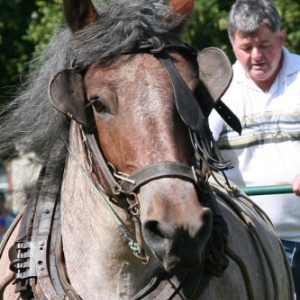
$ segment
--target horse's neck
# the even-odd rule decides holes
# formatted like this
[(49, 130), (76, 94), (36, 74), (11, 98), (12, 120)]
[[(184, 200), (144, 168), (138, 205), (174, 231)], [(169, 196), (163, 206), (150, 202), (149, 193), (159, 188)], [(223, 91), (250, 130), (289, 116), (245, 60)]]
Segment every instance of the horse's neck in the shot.
[[(125, 239), (118, 229), (118, 223), (101, 199), (96, 193), (85, 177), (81, 167), (88, 171), (88, 164), (84, 154), (85, 150), (77, 126), (73, 126), (71, 130), (70, 148), (76, 158), (70, 156), (67, 163), (63, 181), (61, 198), (62, 224), (62, 230), (63, 244), (68, 274), (72, 285), (79, 294), (85, 299), (114, 299), (114, 295), (116, 295), (115, 299), (119, 299), (121, 294), (127, 294), (134, 293), (133, 284), (139, 289), (145, 284), (141, 280), (141, 271), (145, 268), (141, 263), (132, 253)], [(132, 225), (125, 211), (115, 206), (113, 206), (119, 216), (128, 227)], [(149, 280), (144, 277), (144, 281)]]

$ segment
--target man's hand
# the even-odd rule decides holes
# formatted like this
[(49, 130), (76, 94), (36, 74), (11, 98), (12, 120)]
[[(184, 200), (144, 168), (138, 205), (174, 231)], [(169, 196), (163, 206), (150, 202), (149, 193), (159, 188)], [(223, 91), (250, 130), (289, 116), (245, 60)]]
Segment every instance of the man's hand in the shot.
[(300, 174), (296, 175), (292, 180), (288, 181), (280, 181), (275, 184), (291, 184), (293, 188), (293, 192), (298, 196), (300, 196)]

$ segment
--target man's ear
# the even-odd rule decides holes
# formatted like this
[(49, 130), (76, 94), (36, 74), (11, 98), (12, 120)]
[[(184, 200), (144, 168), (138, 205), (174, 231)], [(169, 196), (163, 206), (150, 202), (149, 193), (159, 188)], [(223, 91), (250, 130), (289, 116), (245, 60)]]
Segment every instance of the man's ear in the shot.
[(287, 30), (284, 29), (280, 30), (279, 35), (279, 37), (281, 41), (282, 45), (284, 45), (286, 37), (286, 31)]
[(73, 119), (84, 127), (88, 129), (93, 121), (93, 116), (91, 107), (87, 106), (88, 102), (87, 102), (84, 84), (83, 77), (77, 70), (73, 69), (67, 69), (59, 72), (54, 76), (50, 83), (49, 88), (49, 93), (51, 104), (57, 109), (64, 114), (68, 115), (72, 119)]

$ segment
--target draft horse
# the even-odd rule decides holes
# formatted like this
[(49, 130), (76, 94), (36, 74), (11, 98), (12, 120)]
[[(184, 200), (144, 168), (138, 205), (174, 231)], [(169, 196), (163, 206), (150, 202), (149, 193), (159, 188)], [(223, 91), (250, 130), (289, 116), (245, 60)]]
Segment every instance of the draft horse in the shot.
[[(230, 81), (230, 64), (217, 48), (200, 51), (182, 42), (179, 34), (193, 11), (193, 0), (172, 0), (166, 5), (159, 1), (147, 0), (125, 1), (121, 0), (105, 2), (96, 7), (90, 0), (63, 0), (67, 26), (57, 33), (29, 77), (26, 87), (2, 115), (0, 135), (1, 156), (10, 154), (17, 150), (21, 153), (36, 153), (36, 163), (42, 165), (39, 179), (27, 203), (1, 244), (0, 277), (0, 299), (158, 299), (233, 299), (281, 300), (294, 299), (290, 272), (281, 244), (268, 219), (245, 195), (241, 197), (232, 196), (212, 179), (212, 175), (229, 167), (221, 158), (211, 136), (206, 120), (214, 105), (227, 120), (234, 118), (219, 99)], [(217, 75), (224, 69), (222, 76)]]

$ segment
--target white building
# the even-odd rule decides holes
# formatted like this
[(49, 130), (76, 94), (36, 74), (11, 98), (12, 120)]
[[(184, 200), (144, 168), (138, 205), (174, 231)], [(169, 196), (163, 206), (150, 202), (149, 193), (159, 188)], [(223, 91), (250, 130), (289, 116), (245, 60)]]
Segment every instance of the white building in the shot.
[(20, 211), (27, 201), (28, 197), (28, 190), (33, 186), (36, 181), (38, 177), (39, 172), (39, 168), (35, 167), (32, 163), (33, 155), (29, 155), (19, 158), (15, 158), (11, 160), (4, 162), (0, 165), (0, 190), (4, 191), (6, 195), (7, 203), (8, 208), (12, 209), (16, 213)]

